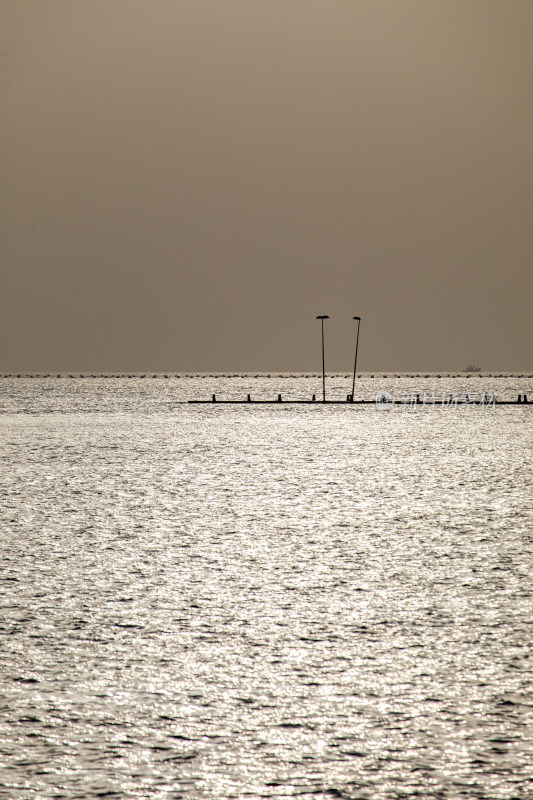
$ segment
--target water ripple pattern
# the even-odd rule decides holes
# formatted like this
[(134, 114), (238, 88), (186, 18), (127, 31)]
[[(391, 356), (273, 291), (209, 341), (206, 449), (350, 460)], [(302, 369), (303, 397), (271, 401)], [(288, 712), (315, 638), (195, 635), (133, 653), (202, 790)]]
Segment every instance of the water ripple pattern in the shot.
[[(176, 401), (217, 391), (208, 378), (3, 380), (0, 422), (0, 550), (1, 610), (0, 800), (46, 800), (54, 798), (305, 798), (485, 798), (503, 800), (533, 797), (532, 599), (533, 501), (531, 489), (533, 414), (532, 408), (503, 407), (493, 410), (420, 408), (382, 413), (371, 406), (190, 406)], [(273, 396), (282, 391), (304, 396), (321, 388), (319, 378), (256, 379), (253, 392)], [(217, 379), (227, 393), (242, 394), (252, 382), (241, 377)], [(378, 386), (399, 391), (418, 382), (403, 377)], [(509, 391), (531, 391), (530, 382), (508, 377)]]

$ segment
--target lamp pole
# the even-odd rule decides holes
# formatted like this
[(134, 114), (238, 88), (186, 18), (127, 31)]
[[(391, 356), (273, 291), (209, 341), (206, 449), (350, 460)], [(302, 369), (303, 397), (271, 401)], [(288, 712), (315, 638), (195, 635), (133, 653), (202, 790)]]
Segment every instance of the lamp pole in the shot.
[(352, 393), (351, 398), (352, 396), (352, 403), (354, 399), (355, 384), (356, 372), (357, 359), (358, 347), (359, 333), (361, 317), (356, 316), (352, 318), (358, 322), (357, 329), (356, 347), (355, 352), (354, 370), (353, 375)]
[(321, 320), (322, 342), (322, 368), (323, 390), (323, 403), (326, 399), (325, 390), (325, 362), (324, 339), (324, 320), (330, 317), (326, 315), (320, 315), (315, 318)]

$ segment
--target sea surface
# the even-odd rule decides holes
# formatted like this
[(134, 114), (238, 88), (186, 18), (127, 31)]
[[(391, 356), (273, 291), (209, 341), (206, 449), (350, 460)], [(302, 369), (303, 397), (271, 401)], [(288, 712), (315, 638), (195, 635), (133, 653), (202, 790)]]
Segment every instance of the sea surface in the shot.
[[(321, 397), (320, 375), (80, 375), (0, 377), (0, 799), (5, 800), (68, 798), (304, 798), (482, 798), (504, 800), (533, 798), (533, 480), (533, 405), (483, 407), (475, 401), (484, 391), (506, 400), (533, 393), (533, 375), (364, 375), (356, 381), (356, 397), (371, 399), (384, 390), (399, 399), (413, 392), (428, 396), (425, 406), (380, 409), (374, 405), (188, 405), (188, 399), (298, 398)], [(350, 375), (327, 376), (327, 397), (343, 399), (351, 389)], [(429, 400), (445, 393), (474, 399), (468, 406), (438, 407)]]

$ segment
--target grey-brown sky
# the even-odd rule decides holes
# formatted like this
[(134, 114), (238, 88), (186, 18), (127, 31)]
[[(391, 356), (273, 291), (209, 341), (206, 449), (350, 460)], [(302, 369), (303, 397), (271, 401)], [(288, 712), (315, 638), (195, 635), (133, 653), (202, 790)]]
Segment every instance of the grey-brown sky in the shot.
[(1, 371), (76, 370), (319, 370), (321, 365), (318, 314), (327, 314), (327, 368), (350, 371), (353, 356), (354, 314), (362, 317), (359, 366), (364, 370), (455, 370), (475, 360), (485, 369), (531, 370), (533, 334), (533, 2), (527, 0), (23, 0), (0, 0), (0, 295)]

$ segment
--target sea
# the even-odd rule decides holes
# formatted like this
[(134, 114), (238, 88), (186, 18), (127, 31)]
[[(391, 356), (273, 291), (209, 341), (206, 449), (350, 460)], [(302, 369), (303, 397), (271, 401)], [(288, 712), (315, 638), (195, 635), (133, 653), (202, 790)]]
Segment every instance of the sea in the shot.
[[(0, 376), (0, 800), (112, 799), (349, 798), (476, 798), (506, 800), (533, 798), (533, 404), (493, 405), (482, 397), (515, 400), (520, 393), (533, 401), (533, 374), (365, 373), (356, 378), (355, 397), (372, 401), (385, 391), (401, 404), (323, 404), (320, 374), (61, 374)], [(353, 385), (350, 374), (327, 374), (327, 399), (345, 400)], [(188, 404), (188, 399), (212, 399), (278, 399), (280, 404)], [(439, 405), (442, 396), (470, 401)], [(317, 402), (299, 405), (282, 401), (312, 398)]]

